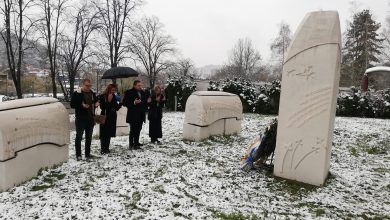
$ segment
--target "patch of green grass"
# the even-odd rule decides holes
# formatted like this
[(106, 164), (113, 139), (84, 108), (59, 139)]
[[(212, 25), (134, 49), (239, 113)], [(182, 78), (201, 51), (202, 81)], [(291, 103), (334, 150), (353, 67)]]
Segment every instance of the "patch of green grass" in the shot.
[[(219, 143), (225, 145), (229, 145), (233, 143), (236, 137), (237, 136), (231, 135), (218, 135), (216, 136), (211, 136), (208, 140), (212, 142), (211, 143), (210, 145), (213, 145), (215, 143)], [(205, 143), (208, 143), (206, 142), (207, 140), (206, 140)]]
[(131, 202), (124, 205), (127, 210), (136, 210), (136, 209), (141, 211), (145, 213), (149, 211), (149, 210), (143, 208), (138, 206), (137, 204), (141, 199), (141, 193), (137, 191), (132, 194), (131, 198), (129, 196), (125, 195), (119, 195), (122, 197), (126, 198), (128, 200), (132, 199), (131, 200)]
[(319, 208), (317, 209), (316, 210), (316, 217), (317, 217), (321, 216), (325, 214), (325, 209)]
[(109, 176), (105, 173), (103, 173), (97, 176), (95, 177), (99, 179), (104, 178)]
[(213, 209), (206, 209), (212, 213), (213, 218), (217, 218), (223, 220), (251, 220), (260, 219), (255, 215), (253, 214), (252, 216), (248, 215), (245, 215), (240, 212), (236, 212), (228, 213), (221, 212)]
[(167, 192), (165, 190), (163, 185), (158, 185), (156, 186), (152, 189), (156, 192), (158, 192), (162, 194), (166, 194)]
[(181, 217), (187, 219), (191, 219), (189, 217), (183, 214), (178, 212), (174, 212), (174, 217)]
[(53, 171), (46, 177), (50, 178), (54, 178), (58, 180), (61, 180), (65, 178), (66, 174), (63, 174), (59, 171)]
[(375, 168), (371, 169), (375, 172), (384, 174), (385, 173), (390, 173), (390, 169), (388, 168), (380, 167)]
[(87, 183), (83, 183), (85, 184), (81, 186), (80, 189), (80, 190), (85, 191), (90, 191), (90, 190), (93, 186), (94, 185)]
[(211, 140), (207, 139), (205, 140), (204, 140), (198, 144), (199, 147), (208, 146), (212, 146), (213, 144)]
[(164, 165), (161, 167), (154, 173), (156, 179), (157, 178), (163, 176), (165, 173), (166, 166)]
[(326, 181), (325, 179), (324, 187), (328, 186), (333, 182), (336, 180), (336, 176), (334, 175), (330, 172), (328, 172), (328, 175)]
[(40, 191), (45, 190), (49, 188), (51, 188), (54, 186), (52, 185), (43, 184), (41, 185), (36, 185), (32, 187), (30, 191)]
[(207, 166), (208, 165), (209, 167), (209, 165), (214, 164), (215, 160), (216, 159), (211, 158), (207, 158), (205, 162)]
[(50, 184), (48, 185), (54, 185), (52, 184), (56, 181), (53, 179), (48, 177), (44, 177), (43, 180), (43, 182)]
[(222, 177), (222, 174), (221, 173), (213, 172), (213, 175), (212, 173), (211, 177), (220, 178)]
[(357, 138), (356, 143), (357, 148), (356, 151), (362, 151), (367, 153), (370, 154), (376, 155), (381, 154), (385, 154), (390, 150), (390, 146), (388, 143), (390, 142), (390, 138), (382, 139), (383, 140), (374, 141), (374, 143), (369, 143), (379, 138), (379, 134), (373, 134), (371, 135), (362, 135)]
[(315, 191), (319, 187), (311, 185), (293, 181), (291, 181), (279, 178), (275, 178), (275, 180), (276, 181), (267, 183), (267, 187), (271, 190), (276, 193), (286, 194), (286, 193), (290, 195), (291, 199), (295, 200), (301, 198), (301, 197), (306, 195), (311, 192)]
[[(54, 187), (56, 184), (56, 182), (65, 178), (66, 174), (63, 174), (59, 171), (51, 171), (48, 175), (44, 176), (42, 180), (43, 184), (40, 184), (32, 187), (31, 190), (32, 191), (39, 191)], [(47, 168), (46, 168), (42, 169), (38, 172), (42, 175), (44, 173), (42, 172), (47, 170)], [(38, 179), (37, 177), (36, 179)]]
[(130, 196), (122, 194), (119, 194), (119, 197), (126, 198), (124, 199), (129, 200), (132, 198)]
[(189, 193), (184, 189), (177, 187), (178, 190), (183, 192), (185, 196), (186, 196), (191, 199), (195, 201), (196, 201), (200, 200), (195, 196), (194, 196)]
[(38, 171), (37, 176), (41, 176), (42, 175), (44, 171), (48, 170), (48, 167), (43, 167), (45, 168), (40, 168)]
[(350, 149), (351, 156), (352, 155), (356, 157), (358, 156), (358, 150), (356, 148), (352, 147)]
[(182, 176), (180, 176), (180, 181), (184, 183), (186, 183), (187, 182), (185, 178)]
[(137, 203), (138, 202), (141, 200), (141, 193), (137, 191), (132, 194), (132, 198), (133, 202)]

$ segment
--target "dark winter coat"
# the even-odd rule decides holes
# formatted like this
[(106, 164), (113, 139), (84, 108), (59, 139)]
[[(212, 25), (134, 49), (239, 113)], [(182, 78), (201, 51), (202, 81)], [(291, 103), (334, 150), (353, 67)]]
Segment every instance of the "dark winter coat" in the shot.
[(156, 100), (156, 96), (153, 92), (151, 98), (151, 103), (148, 103), (149, 108), (148, 113), (148, 120), (160, 120), (162, 119), (163, 111), (164, 110), (162, 110), (165, 104), (165, 99), (163, 102), (164, 97), (161, 93), (160, 102), (157, 102)]
[(154, 141), (158, 139), (156, 138), (162, 138), (162, 126), (161, 122), (163, 114), (163, 110), (162, 110), (165, 103), (165, 99), (163, 102), (164, 97), (165, 96), (161, 95), (160, 100), (160, 102), (157, 102), (156, 97), (157, 96), (153, 93), (151, 97), (151, 103), (148, 103), (149, 109), (148, 113), (149, 127), (149, 137), (151, 137), (153, 142)]
[[(86, 103), (85, 99), (84, 101), (84, 96), (80, 88), (72, 94), (71, 101), (70, 106), (71, 104), (71, 108), (75, 109), (75, 113), (77, 121), (78, 120), (93, 120), (93, 118), (89, 118), (88, 115), (88, 109), (83, 108), (82, 104), (83, 102)], [(96, 95), (91, 89), (92, 95), (92, 100), (93, 104), (92, 108), (92, 112), (94, 115), (94, 104), (98, 101), (96, 97)]]
[[(132, 123), (142, 124), (146, 119), (147, 101), (147, 97), (146, 93), (141, 90), (140, 92), (141, 96), (141, 97), (138, 96), (138, 92), (136, 89), (132, 88), (132, 89), (126, 91), (124, 95), (123, 104), (123, 105), (127, 107), (128, 111), (127, 110), (126, 122), (131, 124)], [(137, 97), (141, 99), (141, 103), (137, 104), (133, 104)]]
[(119, 105), (115, 96), (112, 98), (111, 102), (108, 102), (108, 97), (105, 95), (101, 95), (97, 97), (100, 102), (101, 114), (101, 115), (105, 115), (106, 119), (105, 124), (100, 124), (100, 138), (107, 137), (115, 137), (116, 135), (117, 115), (117, 111), (121, 108), (122, 104), (120, 102)]

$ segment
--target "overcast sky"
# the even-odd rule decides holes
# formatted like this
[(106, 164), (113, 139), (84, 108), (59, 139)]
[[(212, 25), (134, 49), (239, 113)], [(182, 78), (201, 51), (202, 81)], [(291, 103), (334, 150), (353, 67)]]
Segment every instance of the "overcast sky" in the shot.
[[(223, 64), (227, 62), (228, 53), (236, 41), (240, 38), (249, 37), (261, 53), (265, 61), (269, 60), (270, 54), (269, 47), (278, 30), (278, 25), (283, 21), (291, 25), (290, 26), (293, 33), (307, 12), (318, 10), (335, 10), (339, 11), (342, 28), (344, 32), (346, 22), (351, 16), (351, 11), (356, 7), (351, 7), (350, 0), (232, 0), (148, 0), (141, 11), (149, 16), (153, 15), (159, 17), (161, 22), (165, 25), (166, 31), (175, 38), (182, 55), (192, 59), (198, 67), (210, 64)], [(371, 9), (375, 19), (383, 24), (386, 16), (389, 12), (390, 8), (386, 0), (361, 0), (357, 3), (360, 9)]]

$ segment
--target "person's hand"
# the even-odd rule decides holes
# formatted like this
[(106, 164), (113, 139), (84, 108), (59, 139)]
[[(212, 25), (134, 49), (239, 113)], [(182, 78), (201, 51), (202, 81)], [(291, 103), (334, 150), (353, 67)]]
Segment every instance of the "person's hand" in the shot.
[(135, 98), (134, 104), (136, 105), (142, 102), (141, 101), (138, 97), (136, 100)]
[(162, 100), (162, 101), (166, 101), (165, 95)]
[(99, 101), (95, 103), (95, 108), (99, 107), (100, 105), (100, 101)]
[(150, 96), (147, 100), (148, 103), (151, 103), (152, 101), (151, 97)]
[(156, 99), (157, 102), (160, 102), (161, 98), (161, 96), (157, 96)]
[(82, 107), (86, 109), (90, 108), (89, 107), (89, 105), (84, 103), (83, 101), (82, 103)]

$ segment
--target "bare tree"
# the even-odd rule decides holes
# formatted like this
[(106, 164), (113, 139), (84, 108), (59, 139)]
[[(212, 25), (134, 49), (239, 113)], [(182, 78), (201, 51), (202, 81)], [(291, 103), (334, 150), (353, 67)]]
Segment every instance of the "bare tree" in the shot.
[(4, 21), (4, 28), (0, 32), (2, 38), (5, 44), (9, 71), (12, 77), (13, 82), (15, 86), (17, 95), (20, 100), (22, 97), (22, 79), (21, 81), (23, 59), (25, 50), (29, 49), (29, 46), (25, 44), (25, 42), (30, 33), (31, 30), (35, 23), (35, 22), (31, 17), (26, 14), (26, 11), (32, 6), (33, 2), (32, 0), (28, 1), (18, 0), (4, 0), (0, 8)]
[(173, 64), (165, 58), (170, 55), (175, 51), (174, 46), (174, 41), (172, 37), (164, 32), (163, 27), (158, 18), (154, 17), (148, 18), (144, 17), (141, 21), (135, 23), (131, 30), (131, 38), (129, 42), (129, 48), (130, 52), (134, 55), (134, 59), (140, 62), (144, 68), (149, 80), (149, 86), (153, 88), (155, 84), (158, 74), (165, 70)]
[(195, 68), (195, 66), (193, 62), (190, 58), (182, 58), (173, 63), (173, 65), (166, 70), (168, 77), (176, 76), (180, 77), (189, 78), (187, 77), (194, 78), (198, 78), (200, 77), (198, 72)]
[(49, 61), (50, 70), (50, 74), (52, 86), (53, 97), (57, 99), (57, 85), (56, 80), (58, 73), (58, 67), (57, 62), (59, 35), (61, 34), (62, 30), (61, 30), (63, 18), (62, 18), (67, 0), (40, 0), (39, 5), (42, 11), (44, 18), (42, 18), (39, 29), (45, 42), (48, 57)]
[(282, 70), (286, 53), (290, 43), (291, 43), (291, 33), (290, 26), (286, 23), (282, 22), (279, 26), (279, 30), (278, 35), (273, 41), (270, 47), (273, 56), (276, 60), (277, 63), (275, 67), (276, 71), (280, 74)]
[(117, 67), (119, 63), (125, 56), (126, 52), (128, 52), (128, 47), (123, 44), (125, 39), (128, 35), (130, 20), (131, 13), (142, 3), (142, 0), (95, 0), (94, 4), (98, 10), (100, 16), (101, 24), (101, 31), (105, 39), (106, 45), (108, 47), (110, 62), (111, 67)]
[(260, 54), (254, 46), (252, 42), (249, 38), (244, 39), (239, 39), (231, 51), (229, 63), (230, 69), (234, 69), (234, 71), (237, 77), (241, 77), (247, 79), (251, 78), (260, 66), (261, 58)]
[[(76, 15), (71, 17), (69, 21), (69, 25), (72, 26), (72, 30), (69, 35), (65, 35), (62, 37), (60, 49), (61, 53), (60, 53), (65, 65), (65, 68), (67, 72), (67, 77), (69, 81), (69, 92), (64, 90), (65, 99), (74, 92), (75, 79), (78, 73), (82, 67), (86, 60), (91, 54), (86, 55), (87, 48), (90, 42), (92, 33), (99, 27), (98, 20), (98, 13), (96, 13), (90, 5), (85, 2), (77, 10)], [(60, 82), (62, 87), (63, 87), (62, 83)]]

